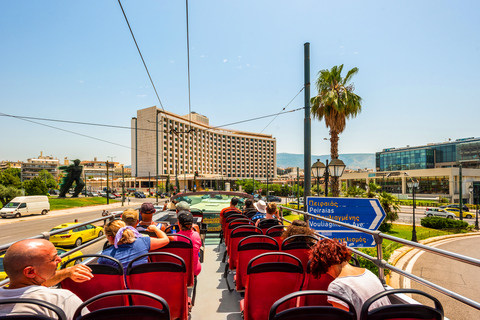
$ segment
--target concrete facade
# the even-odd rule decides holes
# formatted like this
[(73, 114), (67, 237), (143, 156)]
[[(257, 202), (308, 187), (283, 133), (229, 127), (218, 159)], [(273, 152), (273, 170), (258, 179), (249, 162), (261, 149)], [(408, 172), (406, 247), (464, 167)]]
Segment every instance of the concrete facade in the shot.
[[(137, 117), (132, 119), (132, 137), (131, 141), (132, 149), (132, 176), (143, 177), (155, 177), (157, 170), (156, 122), (158, 118), (158, 171), (159, 179), (165, 179), (166, 175), (174, 176), (178, 174), (179, 178), (192, 177), (196, 171), (200, 179), (207, 176), (216, 179), (231, 179), (254, 178), (260, 180), (273, 179), (276, 175), (276, 139), (271, 135), (229, 130), (217, 128), (207, 125), (209, 118), (196, 114), (182, 116), (154, 107), (137, 110)], [(197, 123), (198, 118), (203, 120)]]

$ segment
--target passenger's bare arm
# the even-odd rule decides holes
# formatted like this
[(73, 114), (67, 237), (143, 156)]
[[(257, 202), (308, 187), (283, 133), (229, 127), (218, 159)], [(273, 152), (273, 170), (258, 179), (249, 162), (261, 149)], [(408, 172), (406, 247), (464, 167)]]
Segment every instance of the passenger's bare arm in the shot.
[(84, 282), (89, 280), (93, 278), (93, 273), (92, 275), (91, 270), (87, 265), (81, 264), (59, 270), (56, 271), (55, 275), (44, 283), (41, 285), (48, 287), (54, 286), (62, 281), (67, 278), (71, 278), (74, 282)]
[(165, 246), (170, 242), (169, 237), (162, 231), (156, 226), (154, 225), (149, 225), (147, 229), (148, 232), (153, 232), (156, 234), (157, 238), (151, 238), (150, 246), (150, 250), (155, 250)]

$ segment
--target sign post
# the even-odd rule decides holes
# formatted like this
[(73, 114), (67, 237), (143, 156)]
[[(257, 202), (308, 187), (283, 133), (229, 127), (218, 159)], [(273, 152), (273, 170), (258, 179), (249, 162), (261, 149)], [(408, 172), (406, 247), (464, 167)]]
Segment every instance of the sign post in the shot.
[[(384, 219), (386, 215), (378, 200), (379, 199), (357, 198), (337, 198), (329, 197), (325, 198), (315, 197), (307, 197), (307, 211), (309, 214), (316, 215), (370, 230), (377, 230)], [(373, 236), (359, 231), (354, 230), (315, 218), (310, 217), (308, 222), (310, 227), (323, 235), (346, 243), (350, 247), (375, 247), (375, 242)]]

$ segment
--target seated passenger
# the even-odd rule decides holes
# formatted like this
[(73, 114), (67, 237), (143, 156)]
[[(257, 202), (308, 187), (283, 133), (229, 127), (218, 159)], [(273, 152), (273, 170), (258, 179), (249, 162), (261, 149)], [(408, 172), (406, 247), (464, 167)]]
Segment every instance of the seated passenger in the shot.
[[(200, 249), (202, 245), (202, 240), (201, 242), (200, 234), (193, 229), (193, 215), (188, 211), (181, 211), (178, 215), (178, 224), (181, 230), (175, 234), (184, 235), (191, 239), (193, 244), (194, 266), (194, 275), (196, 276), (200, 273), (201, 269), (200, 258)], [(181, 237), (180, 237), (174, 237), (176, 241), (187, 241)]]
[[(328, 287), (328, 291), (336, 293), (348, 299), (354, 306), (356, 310), (359, 319), (361, 309), (365, 301), (376, 294), (385, 290), (379, 279), (370, 271), (364, 268), (355, 267), (349, 264), (351, 257), (351, 251), (344, 245), (335, 240), (325, 239), (318, 242), (313, 248), (310, 256), (311, 262), (310, 266), (312, 275), (317, 278), (326, 273), (332, 276), (335, 280), (332, 281)], [(334, 306), (341, 309), (348, 310), (348, 306), (343, 302), (332, 297), (328, 297), (328, 302)], [(386, 296), (372, 303), (372, 309), (390, 304), (389, 300)]]
[[(286, 229), (282, 234), (282, 239), (284, 240), (289, 237), (295, 235), (310, 235), (315, 236), (315, 231), (309, 228), (308, 223), (304, 221), (300, 220), (293, 220), (292, 222)], [(304, 237), (296, 237), (288, 241), (291, 242), (313, 242), (314, 240), (308, 237), (302, 238)]]
[(257, 212), (257, 211), (254, 205), (254, 201), (251, 199), (246, 199), (244, 209), (242, 213), (244, 215), (249, 219), (251, 219)]
[(220, 212), (220, 225), (223, 222), (225, 213), (231, 211), (238, 212), (236, 213), (241, 213), (241, 211), (236, 207), (239, 201), (238, 198), (234, 197), (233, 197), (230, 202), (230, 206), (222, 209)]
[[(267, 225), (272, 226), (276, 225), (280, 225), (281, 223), (278, 219), (278, 212), (277, 207), (275, 202), (270, 202), (266, 207), (266, 209), (264, 217), (256, 218), (260, 216), (261, 215), (256, 214), (253, 218), (252, 216), (252, 221), (256, 221), (256, 226), (259, 227), (260, 223), (265, 226)], [(257, 204), (257, 209), (258, 207), (258, 202)]]
[[(102, 255), (107, 255), (117, 259), (121, 262), (125, 271), (130, 261), (139, 256), (146, 253), (160, 248), (168, 244), (169, 240), (165, 233), (159, 229), (154, 225), (149, 225), (146, 231), (155, 233), (158, 238), (142, 237), (135, 228), (128, 226), (121, 220), (115, 220), (108, 223), (105, 227), (105, 234), (109, 242), (112, 246), (102, 251)], [(101, 264), (115, 265), (115, 263), (109, 259), (99, 258), (98, 263)], [(147, 256), (143, 259), (137, 260), (134, 265), (148, 262)]]
[(254, 204), (254, 208), (255, 207), (257, 211), (255, 215), (250, 219), (254, 222), (255, 222), (258, 220), (266, 217), (266, 203), (262, 200), (260, 200)]
[[(52, 243), (43, 239), (28, 239), (17, 242), (10, 246), (5, 255), (3, 260), (4, 268), (10, 280), (9, 286), (0, 287), (0, 299), (21, 298), (37, 299), (45, 301), (60, 307), (65, 313), (68, 319), (72, 319), (77, 308), (82, 302), (80, 298), (68, 290), (50, 288), (68, 277), (77, 282), (82, 282), (90, 280), (93, 276), (89, 267), (85, 265), (81, 264), (61, 270), (57, 270), (57, 266), (62, 260), (58, 255), (56, 249)], [(46, 315), (50, 317), (56, 318), (55, 313), (45, 308), (30, 304), (6, 304), (0, 306), (0, 316), (8, 315), (31, 314)], [(86, 308), (82, 314), (89, 313)]]
[(156, 211), (152, 203), (148, 202), (144, 202), (146, 203), (143, 203), (140, 209), (141, 219), (138, 223), (136, 227), (137, 231), (147, 231), (148, 226), (153, 225), (157, 226), (160, 230), (164, 231), (166, 227), (166, 225), (161, 223), (159, 223), (152, 221), (152, 218)]

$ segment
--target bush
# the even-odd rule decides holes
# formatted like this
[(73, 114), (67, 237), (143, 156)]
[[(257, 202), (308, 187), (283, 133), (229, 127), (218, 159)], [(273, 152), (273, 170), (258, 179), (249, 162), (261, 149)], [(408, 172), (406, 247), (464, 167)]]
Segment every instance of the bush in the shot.
[(383, 232), (381, 233), (385, 233), (390, 232), (393, 226), (393, 224), (392, 223), (384, 222), (383, 222), (378, 229), (378, 231)]
[(435, 229), (467, 229), (469, 225), (468, 224), (467, 222), (458, 220), (444, 218), (442, 217), (428, 217), (421, 219), (421, 225), (424, 227)]

